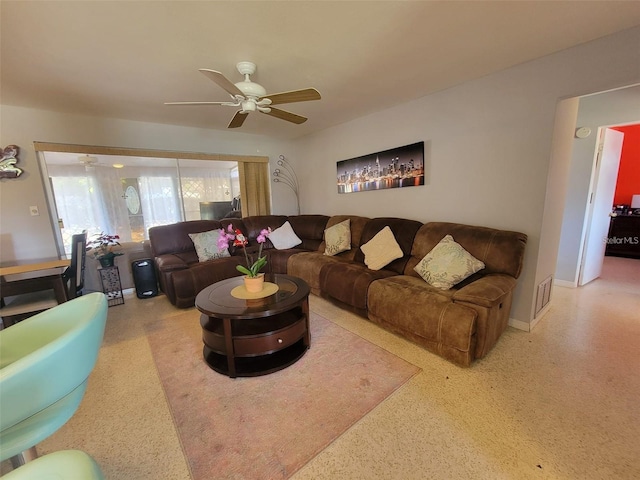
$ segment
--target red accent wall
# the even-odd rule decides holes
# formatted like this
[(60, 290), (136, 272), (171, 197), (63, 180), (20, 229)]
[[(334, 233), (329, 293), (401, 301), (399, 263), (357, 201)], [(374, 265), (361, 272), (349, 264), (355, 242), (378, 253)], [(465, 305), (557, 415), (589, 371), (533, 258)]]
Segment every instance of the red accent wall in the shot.
[(618, 127), (613, 127), (613, 129), (624, 133), (624, 137), (620, 163), (614, 199), (614, 205), (622, 204), (630, 206), (632, 195), (636, 194), (640, 194), (640, 124)]

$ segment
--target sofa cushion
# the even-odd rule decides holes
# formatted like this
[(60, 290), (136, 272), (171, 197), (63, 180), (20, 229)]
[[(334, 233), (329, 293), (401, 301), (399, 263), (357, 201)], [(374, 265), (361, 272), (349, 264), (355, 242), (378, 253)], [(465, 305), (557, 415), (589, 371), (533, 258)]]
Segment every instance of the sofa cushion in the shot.
[(324, 254), (328, 256), (332, 256), (351, 249), (351, 242), (350, 219), (347, 219), (326, 229), (324, 233), (325, 237), (325, 247)]
[(205, 232), (193, 233), (188, 234), (191, 239), (192, 240), (198, 256), (199, 262), (205, 262), (209, 260), (230, 256), (228, 248), (219, 249), (218, 242), (220, 236), (221, 230), (218, 229)]
[(222, 280), (241, 275), (241, 273), (235, 268), (239, 265), (244, 265), (244, 258), (240, 256), (230, 256), (203, 263), (197, 263), (186, 269), (172, 272), (171, 276), (172, 300), (173, 304), (180, 308), (189, 308), (194, 306), (196, 295), (206, 287), (212, 284)]
[(398, 275), (372, 282), (369, 288), (367, 318), (425, 347), (431, 351), (461, 366), (468, 366), (475, 357), (477, 326), (477, 313), (471, 308), (451, 302), (447, 292), (432, 287), (417, 277)]
[(372, 239), (360, 247), (364, 255), (364, 262), (370, 270), (379, 270), (387, 265), (392, 261), (402, 257), (404, 253), (395, 239), (393, 233), (389, 227), (385, 226), (382, 230), (375, 235)]
[(312, 293), (320, 296), (320, 273), (323, 267), (329, 263), (344, 262), (348, 261), (338, 255), (334, 256), (327, 256), (317, 250), (316, 252), (305, 252), (297, 253), (289, 257), (287, 261), (287, 274), (301, 278), (309, 285)]
[(379, 279), (397, 275), (396, 273), (385, 269), (377, 270), (372, 270), (361, 264), (347, 261), (327, 263), (321, 267), (319, 280), (321, 292), (345, 304), (362, 312), (366, 311), (367, 307), (367, 296), (369, 287), (371, 283)]
[(416, 265), (415, 270), (426, 282), (435, 287), (443, 290), (447, 290), (485, 267), (484, 263), (474, 257), (455, 241), (451, 235), (447, 235)]
[(302, 241), (296, 234), (288, 221), (286, 221), (282, 226), (273, 230), (269, 236), (269, 238), (276, 249), (280, 250), (292, 248), (302, 243)]

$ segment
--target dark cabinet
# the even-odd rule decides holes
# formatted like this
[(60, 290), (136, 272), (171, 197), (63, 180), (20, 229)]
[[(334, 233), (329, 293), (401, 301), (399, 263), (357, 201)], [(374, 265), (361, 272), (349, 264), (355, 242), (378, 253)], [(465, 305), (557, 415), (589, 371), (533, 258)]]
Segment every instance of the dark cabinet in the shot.
[(609, 233), (605, 243), (607, 243), (605, 253), (607, 255), (634, 258), (640, 258), (640, 215), (620, 215), (615, 217), (611, 217)]

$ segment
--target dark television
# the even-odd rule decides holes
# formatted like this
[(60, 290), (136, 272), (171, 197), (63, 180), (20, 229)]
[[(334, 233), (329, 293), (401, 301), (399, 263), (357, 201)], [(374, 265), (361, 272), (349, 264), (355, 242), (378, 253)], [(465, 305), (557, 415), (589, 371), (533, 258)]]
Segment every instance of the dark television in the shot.
[(222, 202), (200, 202), (200, 215), (201, 219), (206, 220), (219, 220), (223, 218), (232, 211), (232, 206), (230, 201), (226, 201)]

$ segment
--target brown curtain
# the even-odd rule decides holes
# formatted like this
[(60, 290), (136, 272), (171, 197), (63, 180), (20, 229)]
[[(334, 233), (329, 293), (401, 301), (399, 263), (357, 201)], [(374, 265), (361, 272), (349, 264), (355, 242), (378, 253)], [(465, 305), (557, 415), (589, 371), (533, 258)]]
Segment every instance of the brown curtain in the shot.
[(266, 215), (270, 215), (270, 197), (269, 193), (270, 181), (268, 167), (268, 163), (246, 162), (238, 162), (241, 196), (242, 216)]

